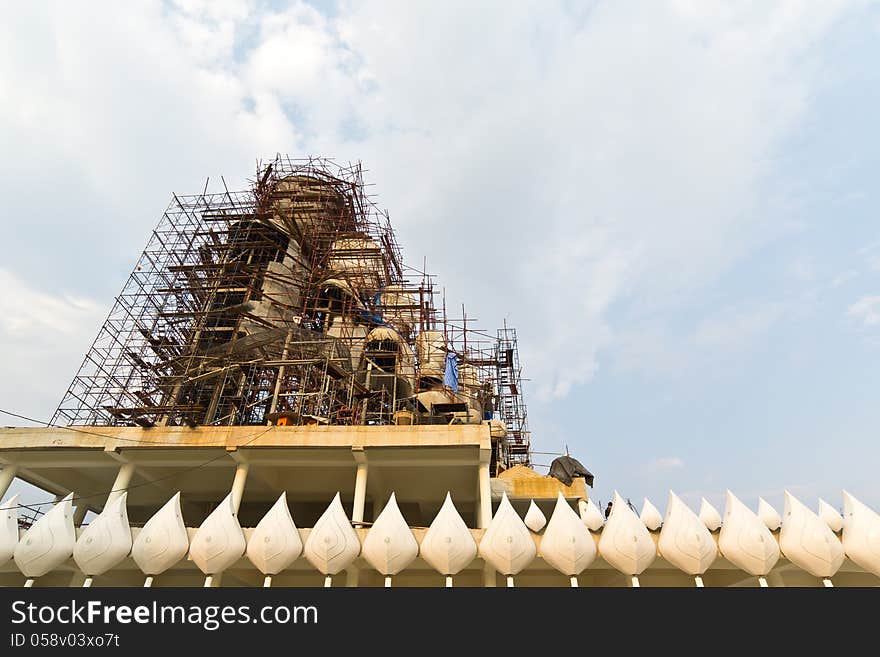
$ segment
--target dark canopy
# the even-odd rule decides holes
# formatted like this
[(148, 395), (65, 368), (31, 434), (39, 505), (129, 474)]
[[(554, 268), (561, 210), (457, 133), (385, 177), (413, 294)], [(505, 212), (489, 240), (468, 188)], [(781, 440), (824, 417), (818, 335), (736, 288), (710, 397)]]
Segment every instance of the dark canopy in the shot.
[(587, 485), (593, 487), (594, 476), (577, 460), (569, 456), (562, 456), (553, 460), (550, 466), (549, 475), (559, 480), (567, 486), (570, 486), (574, 477), (584, 476)]

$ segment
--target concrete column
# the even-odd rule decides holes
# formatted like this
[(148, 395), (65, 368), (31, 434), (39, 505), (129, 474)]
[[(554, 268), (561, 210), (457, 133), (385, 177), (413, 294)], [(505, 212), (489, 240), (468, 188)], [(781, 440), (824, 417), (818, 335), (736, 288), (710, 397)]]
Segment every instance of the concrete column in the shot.
[[(488, 458), (481, 459), (478, 470), (479, 503), (478, 507), (478, 523), (480, 528), (486, 528), (492, 520), (492, 509), (489, 464)], [(496, 584), (496, 578), (494, 569), (487, 563), (485, 562), (483, 572), (484, 587), (494, 587)]]
[(78, 572), (73, 573), (69, 582), (68, 585), (69, 588), (78, 588), (83, 586), (87, 578), (82, 572), (76, 571)]
[[(285, 374), (285, 367), (283, 364), (279, 369), (276, 379), (269, 411), (269, 415), (276, 412), (277, 408), (278, 397), (280, 393), (282, 381)], [(288, 355), (289, 345), (293, 333), (292, 329), (289, 329), (286, 336), (282, 353), (282, 361), (287, 359)], [(271, 426), (271, 421), (267, 421), (266, 424)]]
[(477, 473), (474, 501), (474, 519), (476, 528), (482, 528), (485, 526), (482, 518), (482, 495), (480, 483), (479, 469)]
[(496, 571), (492, 568), (490, 564), (484, 562), (483, 573), (483, 581), (484, 587), (492, 588), (496, 587)]
[(486, 463), (480, 463), (478, 472), (479, 480), (480, 502), (480, 517), (479, 519), (481, 528), (488, 527), (492, 517), (492, 509), (490, 480), (489, 465), (487, 461)]
[(233, 511), (237, 514), (240, 506), (249, 469), (249, 463), (243, 462), (239, 462), (237, 466), (231, 491), (232, 493), (232, 497)]
[[(367, 367), (365, 378), (365, 386), (368, 391), (370, 389), (371, 381), (371, 377), (373, 366), (373, 362), (369, 360)], [(363, 399), (362, 401), (363, 405), (361, 415), (360, 424), (365, 426), (366, 422), (367, 409), (368, 403), (368, 399)]]
[(0, 471), (0, 500), (1, 502), (16, 475), (18, 469), (18, 465), (8, 464)]
[(134, 473), (135, 469), (134, 463), (124, 463), (120, 468), (108, 496), (106, 504), (109, 504), (114, 501), (126, 491)]
[(769, 573), (766, 579), (770, 587), (786, 587), (786, 583), (783, 574), (778, 571), (779, 570), (774, 570)]
[(363, 462), (359, 462), (357, 466), (352, 513), (352, 520), (355, 526), (360, 526), (364, 519), (367, 480), (368, 474), (368, 465), (365, 460)]
[[(353, 454), (357, 464), (352, 514), (352, 521), (355, 527), (361, 527), (364, 520), (365, 510), (366, 490), (368, 478), (368, 464), (362, 448), (353, 448)], [(360, 567), (353, 565), (346, 570), (346, 574), (345, 587), (358, 587), (359, 581)]]
[[(84, 500), (76, 504), (72, 520), (75, 527), (81, 526), (88, 511), (88, 507)], [(76, 495), (73, 496), (76, 498)]]

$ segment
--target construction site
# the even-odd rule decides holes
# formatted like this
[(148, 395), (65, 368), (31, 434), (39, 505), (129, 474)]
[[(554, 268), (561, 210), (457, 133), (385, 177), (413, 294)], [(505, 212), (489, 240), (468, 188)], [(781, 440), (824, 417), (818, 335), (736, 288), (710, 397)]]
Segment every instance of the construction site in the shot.
[(433, 275), (405, 264), (388, 217), (366, 193), (361, 164), (341, 166), (325, 159), (296, 160), (280, 156), (259, 167), (251, 190), (173, 197), (52, 420), (53, 424), (94, 426), (395, 425), (491, 423), (493, 439), (492, 474), (516, 465), (529, 465), (529, 433), (515, 329), (505, 326), (490, 334), (469, 325), (463, 305), (452, 319)]
[[(823, 586), (877, 583), (880, 554), (871, 541), (880, 529), (880, 516), (844, 492), (845, 515), (820, 502), (820, 517), (786, 492), (784, 519), (762, 499), (757, 515), (728, 491), (724, 519), (704, 498), (698, 515), (670, 490), (665, 518), (646, 498), (640, 514), (617, 492), (603, 514), (588, 494), (594, 476), (571, 455), (532, 450), (515, 328), (482, 331), (461, 304), (448, 304), (444, 289), (431, 273), (405, 264), (388, 217), (367, 193), (361, 165), (339, 165), (328, 159), (278, 157), (259, 164), (249, 190), (173, 197), (47, 426), (0, 427), (0, 586), (597, 586)], [(6, 495), (21, 481), (41, 489), (46, 499), (20, 501), (20, 494)], [(548, 475), (536, 473), (535, 454), (554, 456)]]

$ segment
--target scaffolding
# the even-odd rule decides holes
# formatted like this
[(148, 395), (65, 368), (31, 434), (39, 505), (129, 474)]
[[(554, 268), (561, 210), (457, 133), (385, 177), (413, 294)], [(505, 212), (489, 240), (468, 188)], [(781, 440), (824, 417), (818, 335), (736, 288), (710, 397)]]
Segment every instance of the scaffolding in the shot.
[(500, 419), (504, 422), (507, 434), (503, 446), (502, 460), (510, 466), (518, 464), (530, 465), (530, 432), (528, 426), (527, 410), (524, 399), (522, 384), (522, 371), (519, 360), (516, 330), (507, 326), (505, 321), (504, 327), (497, 330), (497, 337), (495, 346), (496, 362), (496, 387)]
[[(435, 308), (434, 276), (404, 265), (388, 216), (365, 191), (361, 164), (341, 165), (324, 158), (294, 159), (280, 155), (259, 165), (250, 190), (173, 197), (52, 419), (55, 424), (100, 426), (144, 426), (462, 423), (498, 421), (497, 468), (529, 462), (529, 439), (515, 331), (504, 326), (495, 337), (475, 329), (462, 308), (462, 319), (452, 320)], [(449, 386), (445, 376), (452, 354), (460, 385)]]

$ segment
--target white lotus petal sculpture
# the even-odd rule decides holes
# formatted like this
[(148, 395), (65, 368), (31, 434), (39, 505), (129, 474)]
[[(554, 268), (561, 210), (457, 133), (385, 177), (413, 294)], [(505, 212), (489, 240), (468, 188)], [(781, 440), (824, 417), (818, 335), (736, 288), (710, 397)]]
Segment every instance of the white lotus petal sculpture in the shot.
[(763, 498), (759, 498), (758, 510), (757, 515), (764, 523), (770, 531), (776, 531), (781, 526), (781, 518), (778, 512), (767, 502)]
[(527, 527), (532, 531), (536, 533), (540, 532), (544, 527), (548, 523), (544, 514), (533, 501), (531, 501), (524, 520)]
[(843, 545), (846, 555), (859, 566), (880, 577), (880, 515), (848, 493), (844, 490)]
[(127, 514), (127, 492), (124, 492), (115, 499), (107, 504), (101, 513), (87, 526), (78, 539), (73, 551), (73, 557), (82, 572), (88, 576), (101, 575), (127, 557), (132, 548), (132, 537)]
[(477, 555), (477, 545), (471, 533), (452, 502), (451, 496), (448, 492), (444, 503), (425, 534), (420, 547), (421, 557), (432, 567), (440, 573), (447, 576), (455, 575), (469, 565)]
[(604, 524), (604, 519), (601, 512), (591, 499), (581, 506), (581, 519), (584, 525), (590, 530), (595, 532), (600, 530)]
[(531, 563), (537, 553), (537, 548), (528, 529), (511, 505), (504, 492), (498, 509), (491, 521), (479, 545), (479, 553), (496, 571), (508, 576), (515, 575)]
[(636, 576), (645, 570), (656, 558), (656, 546), (645, 525), (615, 490), (611, 514), (606, 523), (600, 539), (598, 549), (600, 554), (612, 567), (629, 576)]
[(767, 526), (759, 517), (728, 490), (726, 494), (726, 504), (724, 521), (719, 537), (718, 544), (721, 554), (733, 564), (753, 576), (762, 577), (769, 573), (780, 557), (779, 546)]
[(595, 541), (579, 517), (559, 492), (555, 507), (541, 541), (541, 554), (544, 560), (560, 572), (571, 577), (577, 576), (593, 562), (597, 554)]
[(285, 490), (256, 526), (248, 542), (246, 552), (248, 558), (263, 575), (275, 575), (287, 568), (299, 557), (303, 550), (303, 543), (289, 510)]
[(384, 576), (396, 575), (407, 567), (418, 556), (419, 545), (398, 507), (394, 493), (392, 493), (389, 500), (369, 530), (363, 544), (362, 554), (366, 561)]
[(0, 505), (0, 566), (2, 566), (12, 558), (19, 539), (18, 516), (18, 501), (19, 495), (17, 494), (4, 503)]
[(71, 558), (76, 541), (76, 535), (73, 522), (72, 505), (73, 493), (69, 493), (49, 511), (35, 522), (22, 537), (14, 551), (14, 559), (20, 571), (27, 577), (32, 579), (44, 575)]
[(811, 510), (785, 490), (784, 497), (785, 501), (783, 521), (779, 539), (779, 545), (784, 555), (795, 565), (817, 577), (829, 578), (837, 572), (844, 560), (844, 552), (840, 541), (826, 524)]
[(212, 511), (201, 525), (193, 538), (189, 552), (191, 558), (203, 573), (210, 576), (220, 573), (236, 562), (244, 554), (246, 547), (246, 540), (233, 505), (232, 492)]
[(699, 513), (699, 517), (710, 532), (714, 532), (721, 526), (722, 522), (721, 516), (715, 507), (704, 498), (702, 498)]
[(337, 493), (328, 508), (315, 524), (305, 544), (304, 553), (308, 561), (323, 574), (328, 576), (337, 574), (351, 564), (360, 553), (361, 547), (357, 534), (351, 525), (342, 505), (339, 493)]
[(701, 520), (674, 492), (670, 491), (666, 517), (659, 537), (658, 548), (661, 555), (674, 566), (686, 573), (694, 576), (703, 575), (716, 558), (718, 551), (714, 538)]
[(132, 557), (142, 572), (149, 576), (154, 576), (162, 573), (185, 557), (189, 549), (189, 540), (181, 510), (181, 493), (179, 491), (155, 514), (149, 519), (135, 539), (132, 546)]
[(663, 519), (658, 509), (645, 497), (642, 509), (639, 518), (650, 531), (654, 531), (660, 528), (663, 522)]
[(819, 517), (826, 523), (833, 532), (838, 533), (843, 529), (843, 519), (839, 512), (833, 507), (822, 499), (819, 500), (818, 513)]

